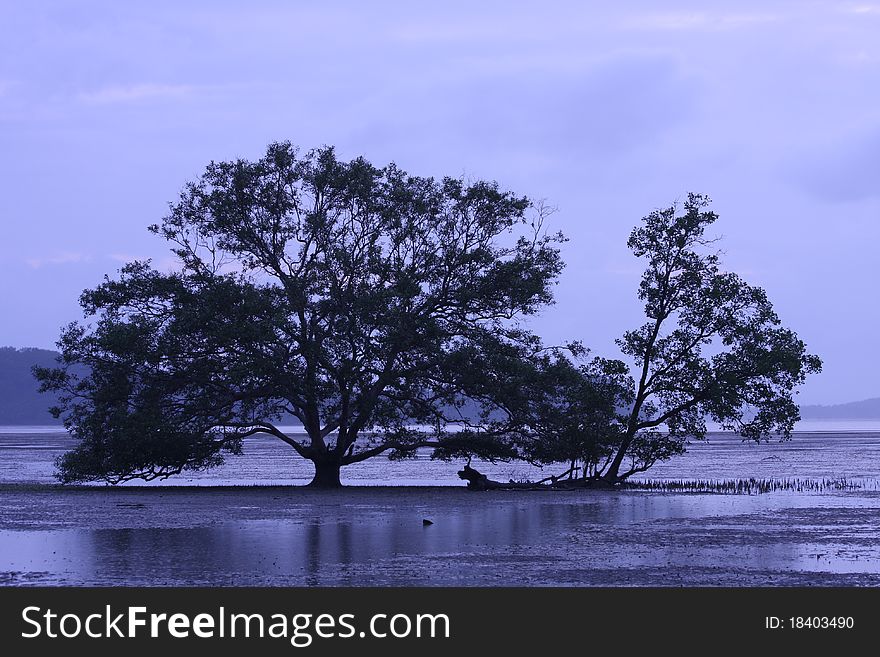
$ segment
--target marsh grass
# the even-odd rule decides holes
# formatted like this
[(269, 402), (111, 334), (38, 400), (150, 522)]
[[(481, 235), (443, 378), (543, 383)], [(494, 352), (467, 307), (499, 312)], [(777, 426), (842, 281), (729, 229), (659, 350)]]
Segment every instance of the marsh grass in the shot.
[(809, 492), (844, 491), (869, 488), (878, 489), (876, 480), (864, 482), (841, 478), (832, 479), (768, 478), (760, 479), (750, 478), (748, 479), (702, 480), (658, 480), (628, 481), (621, 486), (626, 489), (665, 492), (695, 492), (752, 495), (781, 491), (798, 492)]

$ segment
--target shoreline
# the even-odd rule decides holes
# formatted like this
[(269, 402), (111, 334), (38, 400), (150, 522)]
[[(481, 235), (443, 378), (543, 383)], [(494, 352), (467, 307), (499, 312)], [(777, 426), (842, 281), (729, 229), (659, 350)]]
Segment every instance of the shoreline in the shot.
[[(360, 493), (376, 492), (447, 493), (454, 491), (465, 491), (470, 494), (491, 493), (560, 493), (564, 494), (605, 492), (613, 494), (632, 493), (655, 495), (675, 494), (740, 496), (745, 495), (767, 495), (773, 493), (787, 493), (820, 495), (836, 492), (865, 493), (880, 491), (880, 483), (871, 479), (872, 486), (843, 486), (836, 488), (826, 484), (835, 483), (831, 480), (808, 479), (790, 480), (780, 477), (780, 483), (791, 481), (792, 485), (765, 490), (753, 489), (739, 491), (729, 484), (736, 484), (737, 480), (706, 481), (699, 478), (688, 480), (633, 480), (618, 486), (579, 486), (563, 487), (540, 486), (512, 488), (473, 489), (464, 484), (444, 485), (345, 484), (338, 488), (317, 488), (304, 484), (165, 484), (135, 485), (89, 484), (70, 484), (31, 482), (0, 482), (0, 493), (41, 493), (46, 492), (63, 493), (86, 492), (139, 492), (160, 493), (164, 491), (189, 492), (220, 492), (253, 491), (275, 492), (304, 491), (310, 494), (332, 494), (353, 491)], [(796, 484), (805, 484), (801, 489)], [(745, 483), (749, 480), (738, 480)]]

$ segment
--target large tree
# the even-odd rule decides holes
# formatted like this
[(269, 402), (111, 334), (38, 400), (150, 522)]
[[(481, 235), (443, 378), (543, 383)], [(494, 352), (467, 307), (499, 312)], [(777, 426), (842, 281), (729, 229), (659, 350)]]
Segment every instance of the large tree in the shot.
[[(71, 324), (60, 336), (61, 366), (36, 371), (44, 389), (62, 393), (56, 410), (80, 444), (59, 463), (62, 481), (150, 479), (218, 464), (226, 452), (239, 452), (244, 437), (258, 433), (273, 435), (315, 464), (314, 486), (339, 486), (340, 468), (385, 453), (404, 456), (420, 446), (444, 447), (443, 426), (462, 404), (468, 352), (529, 348), (537, 342), (518, 321), (552, 301), (551, 289), (562, 266), (556, 245), (562, 236), (544, 233), (540, 208), (492, 183), (410, 176), (392, 164), (379, 169), (363, 159), (341, 162), (330, 147), (301, 154), (288, 143), (277, 143), (260, 160), (211, 163), (199, 180), (188, 184), (164, 221), (150, 229), (172, 243), (180, 265), (175, 272), (159, 272), (143, 261), (126, 265), (119, 276), (83, 293), (81, 300), (88, 322)], [(279, 430), (278, 419), (293, 415), (304, 428), (305, 440)], [(420, 423), (435, 425), (433, 434), (414, 427)], [(485, 431), (476, 425), (468, 433), (471, 440)], [(460, 435), (445, 434), (451, 450)]]
[(800, 414), (792, 395), (808, 374), (821, 371), (821, 362), (790, 329), (783, 326), (764, 290), (745, 283), (737, 274), (722, 269), (712, 241), (704, 234), (718, 217), (709, 208), (709, 198), (691, 193), (683, 204), (651, 212), (631, 234), (628, 244), (633, 253), (647, 262), (637, 295), (643, 301), (647, 322), (617, 340), (622, 352), (633, 365), (633, 401), (624, 418), (625, 428), (603, 477), (613, 484), (683, 451), (686, 440), (705, 438), (707, 418), (756, 442), (776, 434), (787, 440)]

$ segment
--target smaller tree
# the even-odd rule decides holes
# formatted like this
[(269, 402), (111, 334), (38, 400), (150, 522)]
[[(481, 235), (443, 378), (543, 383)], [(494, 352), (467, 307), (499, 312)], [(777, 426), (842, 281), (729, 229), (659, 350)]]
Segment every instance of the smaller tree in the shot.
[(617, 340), (623, 354), (632, 360), (635, 367), (632, 402), (616, 452), (603, 476), (613, 484), (683, 451), (685, 440), (705, 438), (707, 417), (751, 440), (760, 441), (775, 433), (788, 440), (800, 414), (792, 396), (808, 375), (821, 371), (821, 359), (806, 352), (806, 346), (793, 331), (783, 326), (763, 289), (746, 284), (737, 274), (721, 270), (718, 254), (707, 250), (714, 241), (705, 237), (705, 229), (716, 221), (717, 215), (708, 209), (709, 198), (691, 193), (681, 209), (676, 205), (650, 213), (629, 237), (628, 245), (635, 255), (648, 261), (639, 289), (648, 322)]
[(578, 366), (557, 350), (539, 358), (528, 382), (520, 388), (520, 401), (512, 418), (517, 434), (516, 440), (521, 457), (536, 465), (566, 464), (569, 468), (552, 480), (565, 477), (587, 481), (595, 480), (609, 464), (622, 437), (624, 425), (620, 409), (632, 401), (632, 384), (623, 362), (598, 358)]
[[(488, 460), (523, 460), (539, 466), (566, 464), (568, 470), (547, 478), (553, 482), (582, 483), (597, 480), (611, 460), (623, 434), (625, 418), (621, 411), (632, 402), (632, 381), (623, 362), (597, 358), (585, 362), (588, 352), (578, 342), (561, 347), (544, 348), (536, 339), (530, 343), (506, 343), (490, 340), (457, 353), (460, 363), (454, 368), (467, 373), (464, 379), (467, 405), (473, 416), (458, 422), (460, 429), (455, 435), (446, 437), (433, 456), (446, 459), (479, 457)], [(506, 484), (485, 480), (480, 483), (504, 488)], [(470, 473), (476, 478), (484, 477), (471, 468)], [(514, 483), (511, 487), (528, 486)]]

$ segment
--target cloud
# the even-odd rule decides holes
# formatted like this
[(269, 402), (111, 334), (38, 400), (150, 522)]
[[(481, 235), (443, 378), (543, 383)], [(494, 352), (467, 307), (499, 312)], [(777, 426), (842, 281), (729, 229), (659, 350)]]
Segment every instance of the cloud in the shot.
[(863, 15), (868, 14), (880, 15), (880, 6), (877, 5), (861, 4), (847, 7), (846, 10), (847, 12)]
[(152, 267), (158, 271), (166, 274), (176, 272), (180, 270), (181, 264), (179, 258), (173, 256), (151, 257), (142, 254), (138, 255), (126, 253), (112, 253), (107, 257), (113, 261), (122, 264), (126, 264), (137, 261), (142, 262), (149, 262)]
[(102, 104), (129, 103), (147, 100), (171, 98), (181, 98), (191, 95), (194, 90), (193, 86), (187, 85), (141, 83), (131, 85), (111, 86), (79, 94), (78, 99), (83, 102), (91, 104)]
[(138, 255), (134, 255), (125, 253), (113, 253), (108, 256), (111, 260), (116, 262), (123, 263), (127, 263), (137, 261), (143, 261), (148, 259), (147, 257)]
[(779, 16), (762, 13), (713, 14), (705, 12), (667, 12), (661, 13), (640, 14), (630, 18), (625, 24), (630, 28), (653, 30), (728, 30), (769, 23), (779, 20)]
[(675, 59), (662, 53), (620, 53), (581, 71), (512, 76), (477, 80), (459, 95), (464, 116), (457, 132), (466, 135), (470, 142), (506, 150), (523, 149), (535, 154), (548, 153), (559, 155), (586, 154), (618, 157), (644, 146), (676, 125), (688, 120), (699, 105), (702, 88), (701, 83), (683, 71)]
[(33, 258), (28, 258), (24, 260), (27, 265), (35, 270), (46, 266), (54, 266), (92, 261), (91, 255), (77, 252), (61, 252), (54, 255), (45, 257)]
[(880, 198), (880, 186), (877, 179), (877, 171), (880, 171), (880, 128), (870, 132), (849, 136), (823, 148), (818, 148), (802, 160), (795, 170), (795, 177), (800, 185), (813, 196), (827, 201), (838, 202), (860, 201), (873, 198)]

